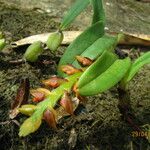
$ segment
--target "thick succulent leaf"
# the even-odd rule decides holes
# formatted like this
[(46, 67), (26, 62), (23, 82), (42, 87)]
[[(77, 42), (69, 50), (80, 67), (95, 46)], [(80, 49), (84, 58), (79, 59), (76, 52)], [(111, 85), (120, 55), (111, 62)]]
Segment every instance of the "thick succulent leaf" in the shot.
[(93, 10), (94, 12), (93, 17), (92, 24), (94, 24), (99, 21), (103, 21), (105, 25), (105, 13), (103, 8), (103, 4), (102, 0), (91, 0), (93, 6)]
[(49, 49), (53, 52), (55, 52), (61, 44), (63, 40), (63, 33), (60, 31), (59, 31), (52, 33), (48, 38), (46, 44)]
[(117, 44), (117, 36), (115, 37), (110, 36), (106, 35), (104, 35), (104, 36), (95, 41), (95, 42), (82, 53), (81, 56), (87, 57), (93, 60), (95, 59), (102, 54), (105, 50), (112, 51), (113, 51)]
[(101, 74), (109, 68), (114, 62), (117, 58), (117, 56), (111, 52), (107, 51), (105, 51), (91, 66), (86, 69), (86, 70), (79, 79), (78, 83), (78, 87), (81, 88), (85, 85), (87, 84), (98, 77)]
[[(113, 51), (116, 46), (118, 42), (118, 36), (112, 37), (114, 36), (103, 35), (105, 36), (103, 36), (97, 40), (82, 53), (81, 56), (89, 58), (92, 60), (96, 59), (99, 56), (105, 51), (107, 50), (108, 51)], [(77, 67), (80, 68), (80, 67), (79, 63), (75, 60), (72, 64)]]
[(58, 74), (62, 76), (66, 76), (65, 75), (61, 70), (61, 66), (64, 65), (68, 64), (72, 64), (76, 58), (76, 56), (81, 54), (91, 45), (99, 38), (104, 35), (104, 26), (103, 22), (97, 22), (97, 23), (93, 25), (87, 29), (74, 40), (73, 43), (69, 45), (69, 46), (62, 57), (59, 63), (58, 70)]
[(33, 44), (28, 47), (23, 57), (24, 59), (30, 62), (34, 62), (37, 61), (39, 55), (41, 55), (43, 51), (43, 49), (41, 41), (37, 41), (33, 43)]
[(88, 0), (77, 0), (67, 13), (64, 17), (60, 26), (60, 30), (65, 30), (72, 22), (83, 10), (87, 7), (90, 1)]
[(128, 70), (131, 64), (131, 61), (129, 57), (128, 57), (124, 59), (119, 59), (114, 62), (108, 69), (99, 76), (87, 84), (82, 87), (78, 89), (80, 94), (86, 96), (96, 95), (97, 94), (105, 91), (112, 87), (116, 84), (121, 80)]
[(145, 65), (145, 64), (149, 64), (150, 62), (150, 52), (148, 52), (146, 53), (141, 56), (136, 60), (135, 61), (131, 66), (130, 70), (128, 72), (124, 78), (123, 79), (121, 83), (122, 84), (124, 85), (128, 83), (134, 76), (139, 70), (139, 69)]

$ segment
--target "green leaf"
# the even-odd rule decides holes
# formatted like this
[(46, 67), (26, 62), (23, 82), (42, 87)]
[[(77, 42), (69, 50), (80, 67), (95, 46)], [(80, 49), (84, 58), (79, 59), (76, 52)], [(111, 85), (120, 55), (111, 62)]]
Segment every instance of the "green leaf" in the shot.
[(91, 45), (99, 38), (104, 35), (104, 26), (103, 22), (97, 22), (97, 23), (93, 25), (87, 29), (74, 40), (69, 46), (63, 55), (59, 63), (58, 68), (58, 74), (61, 76), (65, 76), (65, 74), (60, 70), (62, 69), (60, 69), (62, 65), (70, 64), (75, 61), (76, 57), (75, 59), (76, 56), (81, 54)]
[(65, 30), (72, 22), (83, 10), (87, 7), (90, 1), (88, 0), (77, 0), (67, 13), (64, 17), (60, 26), (60, 30)]
[(93, 60), (95, 59), (102, 54), (105, 50), (109, 51), (113, 51), (117, 44), (117, 37), (107, 36), (109, 35), (104, 35), (104, 36), (95, 41), (95, 42), (82, 53), (81, 56), (87, 57)]
[[(82, 53), (81, 56), (89, 58), (92, 60), (93, 60), (100, 56), (103, 52), (107, 50), (108, 51), (113, 51), (116, 46), (118, 42), (118, 38), (117, 36), (115, 37), (110, 36), (106, 35), (104, 35), (104, 36), (100, 38), (97, 40)], [(76, 59), (72, 64), (76, 67), (80, 68), (80, 66), (78, 62), (77, 61)]]
[(130, 70), (129, 70), (123, 79), (121, 83), (121, 84), (126, 85), (135, 75), (139, 70), (139, 69), (145, 65), (145, 64), (149, 64), (150, 62), (150, 52), (148, 52), (146, 53), (141, 56), (136, 60), (135, 61), (131, 66)]
[(104, 12), (102, 0), (91, 0), (93, 6), (93, 10), (94, 12), (93, 17), (92, 24), (94, 24), (99, 21), (102, 21), (105, 25), (105, 12)]
[[(107, 90), (112, 87), (120, 81), (128, 70), (131, 64), (131, 61), (129, 57), (128, 57), (124, 59), (119, 59), (114, 62), (110, 67), (99, 76), (87, 84), (78, 89), (79, 93), (84, 96), (89, 96), (98, 94)], [(100, 66), (101, 68), (101, 65)]]
[(118, 57), (114, 54), (110, 52), (106, 51), (105, 52), (89, 67), (88, 67), (79, 79), (78, 83), (78, 87), (81, 88), (85, 85), (87, 84), (96, 78), (110, 67), (114, 62), (117, 58)]

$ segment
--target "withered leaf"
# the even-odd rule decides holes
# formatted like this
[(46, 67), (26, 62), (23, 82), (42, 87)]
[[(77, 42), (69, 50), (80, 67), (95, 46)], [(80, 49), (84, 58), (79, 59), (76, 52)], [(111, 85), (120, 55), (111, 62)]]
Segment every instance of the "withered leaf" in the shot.
[(61, 78), (56, 76), (52, 76), (50, 79), (44, 80), (42, 81), (44, 85), (49, 87), (56, 88), (62, 84), (62, 83), (67, 82), (67, 79)]
[(48, 124), (49, 126), (55, 129), (57, 129), (56, 124), (56, 119), (55, 118), (56, 114), (55, 116), (56, 113), (54, 109), (53, 108), (49, 108), (51, 109), (47, 109), (44, 113), (43, 116), (45, 120)]
[(65, 65), (61, 66), (61, 70), (68, 75), (71, 75), (81, 71), (81, 70), (76, 68), (70, 64), (69, 65)]
[[(51, 33), (45, 33), (43, 34), (33, 35), (25, 38), (18, 41), (12, 42), (11, 45), (13, 47), (18, 47), (31, 44), (35, 42), (35, 41), (39, 41), (39, 40), (44, 43), (46, 43), (47, 39)], [(131, 45), (135, 44), (135, 40), (137, 41), (136, 44), (138, 45), (149, 46), (150, 44), (150, 37), (149, 35), (139, 34), (123, 33), (125, 34), (129, 36), (129, 37), (133, 37), (134, 38), (133, 42), (132, 40), (128, 41), (119, 41), (119, 44), (122, 45)], [(64, 36), (64, 40), (62, 42), (63, 45), (68, 45), (82, 33), (84, 31), (65, 31), (63, 32)], [(111, 32), (108, 34), (112, 35), (116, 35), (119, 33), (113, 33)], [(144, 1), (148, 1), (150, 0), (146, 0)]]
[(30, 86), (29, 79), (27, 78), (23, 78), (25, 79), (21, 79), (20, 85), (17, 91), (17, 94), (11, 105), (11, 109), (9, 115), (10, 118), (12, 119), (16, 117), (19, 112), (17, 109), (23, 104), (26, 104), (28, 100), (29, 94), (29, 90)]
[(83, 66), (89, 66), (94, 62), (89, 58), (80, 56), (76, 56), (77, 61)]
[[(57, 121), (64, 117), (67, 116), (71, 115), (70, 114), (66, 112), (66, 111), (63, 106), (61, 106), (57, 108), (56, 111), (56, 122), (59, 122)], [(76, 96), (75, 98), (71, 98), (73, 105), (73, 110), (74, 112), (77, 108), (79, 104), (79, 100)]]

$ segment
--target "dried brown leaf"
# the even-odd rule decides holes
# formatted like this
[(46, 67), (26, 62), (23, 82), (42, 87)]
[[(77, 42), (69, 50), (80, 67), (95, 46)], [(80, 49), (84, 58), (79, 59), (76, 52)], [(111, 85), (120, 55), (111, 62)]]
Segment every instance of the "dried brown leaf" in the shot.
[(54, 109), (52, 108), (48, 108), (44, 113), (43, 115), (44, 119), (48, 124), (49, 126), (55, 129), (57, 129), (56, 125), (57, 123), (56, 122), (56, 118), (55, 120), (56, 113)]
[(78, 56), (76, 56), (77, 61), (80, 63), (81, 63), (82, 66), (89, 66), (94, 62), (92, 60), (86, 57)]
[[(41, 42), (46, 43), (47, 39), (51, 33), (43, 33), (45, 34), (40, 34), (27, 37), (18, 41), (13, 42), (11, 43), (12, 47), (17, 47), (25, 45), (28, 45), (40, 40)], [(62, 44), (68, 45), (69, 44), (83, 32), (84, 31), (64, 31), (63, 34), (64, 34), (64, 38), (62, 42)], [(140, 40), (136, 42), (137, 45), (150, 46), (150, 35), (138, 34), (124, 33), (130, 36), (133, 36), (135, 40), (136, 39), (138, 39)], [(132, 42), (132, 40), (130, 41), (120, 41), (119, 44), (124, 45), (124, 44), (126, 45), (130, 45), (135, 44), (134, 39)], [(113, 35), (111, 34), (116, 35), (119, 33), (114, 33), (113, 34), (112, 32), (107, 34)]]
[(78, 72), (81, 72), (81, 70), (74, 67), (75, 66), (69, 65), (63, 65), (65, 66), (61, 66), (61, 70), (68, 75), (72, 75)]
[(68, 81), (66, 79), (54, 76), (49, 79), (42, 81), (42, 83), (46, 86), (54, 88), (56, 88), (62, 84), (63, 83)]
[(29, 90), (30, 86), (29, 79), (27, 78), (23, 79), (22, 79), (19, 87), (17, 93), (16, 97), (12, 103), (11, 105), (11, 109), (9, 115), (10, 118), (12, 119), (16, 117), (19, 112), (17, 108), (19, 108), (22, 104), (26, 104), (28, 100), (29, 94)]

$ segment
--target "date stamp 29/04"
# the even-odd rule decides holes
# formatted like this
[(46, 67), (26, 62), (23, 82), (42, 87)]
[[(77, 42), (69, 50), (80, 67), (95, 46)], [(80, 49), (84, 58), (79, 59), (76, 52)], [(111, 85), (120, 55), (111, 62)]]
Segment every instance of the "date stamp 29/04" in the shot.
[(150, 137), (150, 131), (132, 131), (131, 134), (132, 137), (146, 137), (146, 138)]

